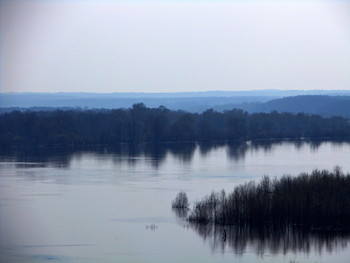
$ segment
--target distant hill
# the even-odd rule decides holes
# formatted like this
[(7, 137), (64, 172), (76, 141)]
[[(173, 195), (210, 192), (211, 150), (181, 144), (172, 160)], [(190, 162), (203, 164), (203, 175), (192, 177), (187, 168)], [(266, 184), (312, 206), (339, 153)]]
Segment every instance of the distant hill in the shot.
[(326, 117), (335, 116), (342, 116), (350, 119), (350, 91), (322, 91), (318, 90), (308, 91), (300, 91), (265, 90), (261, 91), (219, 91), (197, 92), (167, 93), (0, 93), (0, 113), (16, 110), (24, 111), (29, 108), (34, 111), (47, 110), (58, 108), (65, 110), (72, 109), (78, 110), (93, 109), (130, 108), (133, 104), (143, 102), (147, 107), (156, 108), (162, 105), (172, 110), (181, 110), (200, 113), (211, 108), (217, 111), (221, 112), (235, 108), (242, 109), (250, 113), (261, 112), (269, 112), (273, 111), (298, 113), (303, 112), (311, 114), (319, 114)]
[[(342, 116), (350, 119), (350, 96), (331, 96), (311, 95), (306, 96), (302, 96), (288, 97), (277, 99), (271, 100), (264, 103), (256, 104), (249, 109), (245, 109), (249, 112), (270, 112), (272, 111), (297, 113), (302, 112), (312, 114), (318, 114), (326, 117), (337, 116)], [(241, 108), (245, 108), (243, 105)]]
[(260, 102), (266, 102), (277, 97), (273, 96), (253, 95), (248, 96), (238, 95), (233, 96), (231, 93), (219, 92), (197, 93), (163, 93), (148, 94), (138, 93), (133, 94), (125, 93), (112, 93), (108, 94), (88, 93), (55, 93), (51, 94), (39, 93), (10, 93), (0, 94), (0, 112), (8, 108), (32, 108), (33, 111), (42, 108), (48, 111), (47, 107), (66, 108), (86, 108), (90, 109), (101, 108), (109, 109), (114, 108), (130, 108), (133, 104), (143, 102), (147, 107), (156, 108), (162, 105), (172, 110), (183, 110), (191, 112), (201, 112), (207, 109), (222, 105), (239, 105), (243, 103)]
[(241, 104), (261, 103), (280, 98), (301, 95), (335, 95), (350, 96), (350, 91), (338, 90), (311, 90), (307, 91), (301, 90), (249, 90), (247, 91), (218, 91), (196, 92), (153, 93), (60, 93), (0, 93), (0, 108), (19, 107), (59, 107), (118, 108), (127, 108), (131, 106), (135, 103), (142, 102), (149, 107), (156, 107), (163, 105), (170, 109), (180, 109), (195, 112), (199, 112), (211, 107), (216, 108), (229, 109)]

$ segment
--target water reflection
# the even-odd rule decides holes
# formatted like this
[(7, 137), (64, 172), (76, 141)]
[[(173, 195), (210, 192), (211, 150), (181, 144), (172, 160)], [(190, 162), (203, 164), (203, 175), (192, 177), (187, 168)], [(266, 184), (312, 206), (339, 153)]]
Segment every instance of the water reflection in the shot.
[(237, 161), (244, 159), (247, 152), (249, 148), (252, 144), (248, 143), (229, 143), (231, 144), (227, 144), (227, 152), (230, 159)]
[(224, 252), (230, 250), (237, 254), (241, 254), (253, 250), (257, 255), (271, 254), (276, 255), (281, 253), (285, 254), (290, 252), (294, 253), (299, 252), (310, 253), (331, 253), (339, 249), (346, 249), (350, 240), (350, 233), (348, 232), (306, 230), (294, 227), (263, 228), (228, 226), (208, 225), (204, 225), (188, 223), (188, 227), (196, 232), (202, 238), (209, 243), (212, 250)]
[(266, 153), (272, 152), (275, 148), (283, 144), (294, 146), (296, 150), (300, 151), (305, 147), (309, 147), (311, 151), (316, 152), (322, 144), (331, 142), (332, 146), (339, 146), (350, 143), (347, 141), (335, 141), (319, 140), (315, 141), (309, 140), (299, 140), (295, 141), (289, 140), (270, 140), (268, 141), (261, 140), (242, 142), (233, 142), (227, 143), (223, 142), (207, 143), (190, 143), (146, 144), (122, 144), (114, 146), (102, 146), (71, 148), (47, 148), (43, 147), (33, 148), (23, 148), (0, 150), (0, 162), (12, 161), (19, 163), (18, 165), (47, 166), (59, 167), (64, 168), (69, 167), (73, 158), (78, 158), (85, 154), (94, 154), (97, 156), (111, 156), (115, 163), (127, 161), (129, 165), (133, 166), (137, 164), (142, 158), (151, 159), (153, 168), (158, 168), (162, 164), (169, 154), (182, 162), (187, 163), (191, 162), (196, 151), (203, 157), (220, 148), (226, 148), (227, 156), (232, 160), (237, 162), (245, 159), (247, 153), (250, 152), (262, 151)]
[(186, 219), (188, 215), (189, 209), (183, 208), (174, 208), (172, 209), (173, 213), (177, 216), (176, 217), (182, 220), (185, 220)]
[(223, 142), (214, 142), (212, 143), (208, 142), (204, 142), (199, 144), (199, 149), (201, 156), (205, 157), (206, 156), (212, 151), (221, 147), (223, 147), (227, 144)]
[(1, 150), (0, 153), (0, 162), (16, 162), (16, 167), (20, 168), (41, 167), (46, 167), (48, 164), (55, 167), (66, 167), (69, 165), (72, 155), (76, 153), (78, 149), (68, 148), (54, 148), (39, 147), (35, 148), (21, 148)]

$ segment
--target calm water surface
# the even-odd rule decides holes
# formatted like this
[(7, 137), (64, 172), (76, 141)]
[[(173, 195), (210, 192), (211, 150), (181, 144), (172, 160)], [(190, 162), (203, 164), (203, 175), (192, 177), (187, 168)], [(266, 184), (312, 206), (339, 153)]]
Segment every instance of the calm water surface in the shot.
[(183, 219), (183, 215), (171, 210), (171, 202), (179, 191), (184, 190), (192, 203), (213, 190), (231, 191), (235, 185), (252, 180), (259, 180), (263, 175), (280, 176), (287, 173), (292, 175), (317, 169), (332, 169), (337, 164), (346, 172), (350, 172), (350, 142), (280, 142), (265, 142), (228, 145), (205, 145), (194, 144), (159, 146), (123, 147), (116, 149), (103, 149), (71, 151), (57, 149), (53, 150), (20, 151), (11, 153), (1, 152), (0, 163), (0, 262), (168, 262), (350, 262), (350, 235), (346, 233), (309, 232), (292, 229), (241, 229), (225, 227), (228, 239), (222, 240), (223, 227), (190, 225)]

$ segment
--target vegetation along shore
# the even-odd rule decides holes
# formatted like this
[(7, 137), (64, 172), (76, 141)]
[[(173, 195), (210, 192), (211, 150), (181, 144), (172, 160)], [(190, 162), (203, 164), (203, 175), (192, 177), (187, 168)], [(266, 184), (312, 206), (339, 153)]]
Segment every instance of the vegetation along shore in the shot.
[(347, 118), (339, 117), (326, 118), (316, 115), (270, 112), (272, 113), (259, 113), (249, 114), (245, 111), (236, 109), (219, 112), (210, 109), (200, 113), (190, 113), (182, 111), (172, 111), (164, 107), (148, 108), (143, 104), (139, 103), (128, 109), (116, 109), (112, 110), (100, 109), (80, 111), (76, 110), (36, 111), (16, 111), (0, 114), (0, 147), (47, 146), (54, 146), (73, 147), (88, 145), (117, 145), (121, 143), (152, 143), (202, 141), (241, 141), (257, 139), (286, 138), (296, 139), (305, 138), (350, 138), (350, 124)]

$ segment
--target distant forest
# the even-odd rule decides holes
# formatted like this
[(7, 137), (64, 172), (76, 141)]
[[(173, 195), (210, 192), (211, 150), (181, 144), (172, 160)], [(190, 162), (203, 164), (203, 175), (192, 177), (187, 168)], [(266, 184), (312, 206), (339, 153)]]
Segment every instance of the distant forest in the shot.
[(236, 109), (219, 112), (209, 109), (200, 114), (181, 111), (172, 111), (162, 106), (155, 108), (148, 108), (141, 102), (128, 109), (96, 110), (77, 111), (73, 110), (39, 111), (13, 111), (8, 113), (0, 114), (0, 147), (39, 146), (77, 146), (98, 144), (107, 145), (116, 145), (122, 143), (131, 143), (135, 144), (146, 142), (154, 143), (171, 142), (206, 141), (237, 141), (258, 139), (299, 138), (350, 138), (350, 124), (348, 120), (342, 117), (324, 118), (318, 115), (283, 113), (274, 112), (249, 114), (245, 111)]

